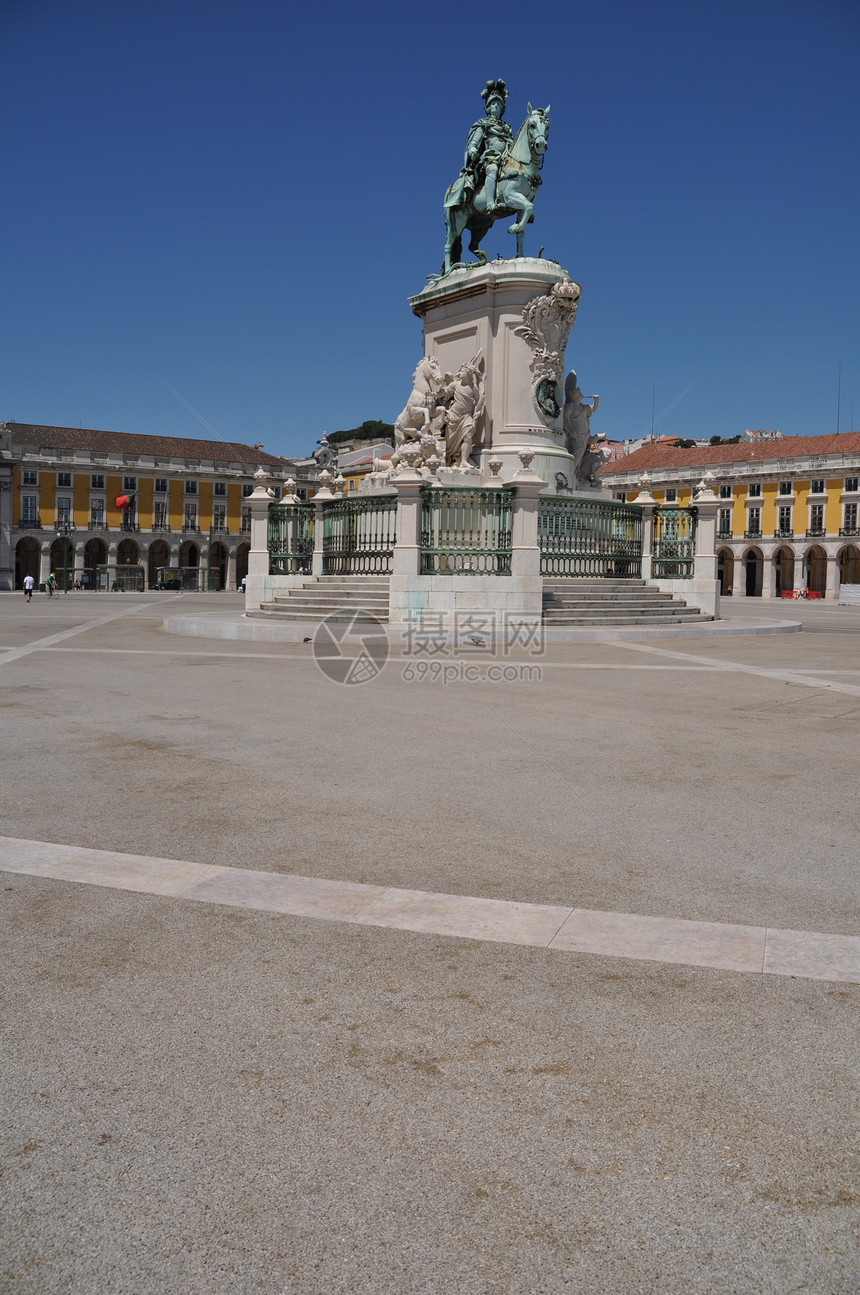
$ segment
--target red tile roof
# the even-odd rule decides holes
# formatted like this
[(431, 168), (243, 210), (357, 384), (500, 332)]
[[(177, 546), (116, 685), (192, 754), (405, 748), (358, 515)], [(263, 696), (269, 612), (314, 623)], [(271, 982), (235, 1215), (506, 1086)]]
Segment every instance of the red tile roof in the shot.
[(684, 449), (657, 443), (650, 443), (629, 454), (606, 465), (600, 472), (603, 477), (655, 469), (706, 468), (716, 464), (735, 463), (755, 463), (801, 457), (841, 454), (860, 455), (860, 431), (818, 436), (786, 437), (780, 440), (699, 447)]
[(32, 449), (51, 448), (59, 451), (78, 450), (94, 450), (99, 452), (206, 460), (218, 463), (238, 463), (251, 468), (261, 465), (278, 466), (293, 462), (246, 444), (216, 440), (203, 440), (175, 437), (19, 423), (7, 423), (7, 432), (11, 435), (12, 445)]

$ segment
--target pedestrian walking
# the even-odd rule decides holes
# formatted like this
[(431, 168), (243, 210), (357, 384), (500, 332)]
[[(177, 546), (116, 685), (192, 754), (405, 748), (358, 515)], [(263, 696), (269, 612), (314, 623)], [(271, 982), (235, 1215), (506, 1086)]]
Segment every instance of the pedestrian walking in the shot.
[(29, 574), (24, 577), (23, 586), (25, 594), (25, 601), (29, 603), (31, 601), (34, 585), (34, 579), (32, 575)]

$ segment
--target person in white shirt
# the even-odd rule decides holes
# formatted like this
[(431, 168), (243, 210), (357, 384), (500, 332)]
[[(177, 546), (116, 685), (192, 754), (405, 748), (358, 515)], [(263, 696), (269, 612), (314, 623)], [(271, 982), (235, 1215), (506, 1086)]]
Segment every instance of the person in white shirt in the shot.
[(28, 603), (31, 601), (34, 585), (34, 580), (33, 576), (28, 574), (28, 575), (24, 577), (23, 585), (25, 594), (25, 599)]

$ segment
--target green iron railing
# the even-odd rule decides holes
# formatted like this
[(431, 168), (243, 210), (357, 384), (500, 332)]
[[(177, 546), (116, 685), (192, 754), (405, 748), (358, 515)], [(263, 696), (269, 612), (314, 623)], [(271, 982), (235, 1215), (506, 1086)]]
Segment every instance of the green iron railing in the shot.
[(440, 574), (459, 575), (478, 574), (511, 575), (513, 491), (505, 488), (457, 487), (426, 487), (422, 493), (421, 542), (421, 574)]
[(323, 547), (322, 574), (329, 575), (390, 574), (396, 537), (397, 496), (360, 496), (334, 500), (323, 504)]
[(654, 510), (652, 540), (652, 577), (656, 579), (677, 579), (692, 578), (694, 573), (697, 517), (698, 509), (694, 506), (689, 508), (675, 507), (659, 507)]
[(541, 554), (541, 574), (545, 576), (575, 578), (591, 577), (640, 578), (642, 566), (642, 510), (639, 506), (612, 501), (548, 496), (539, 499), (538, 537)]
[(269, 574), (310, 574), (314, 542), (314, 505), (297, 501), (297, 503), (274, 503), (269, 506), (268, 517)]

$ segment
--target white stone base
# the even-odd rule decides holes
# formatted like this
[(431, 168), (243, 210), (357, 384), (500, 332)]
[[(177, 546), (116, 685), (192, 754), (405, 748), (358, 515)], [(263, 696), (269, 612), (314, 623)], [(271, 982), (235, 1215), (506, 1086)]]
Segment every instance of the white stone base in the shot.
[(711, 615), (718, 619), (720, 614), (720, 585), (717, 579), (694, 578), (686, 580), (678, 579), (649, 579), (647, 584), (658, 587), (662, 592), (669, 593), (683, 599), (690, 608), (698, 608), (704, 615)]
[(312, 578), (309, 574), (274, 575), (254, 573), (249, 569), (246, 582), (245, 610), (259, 610), (261, 604), (270, 602), (277, 593), (300, 587)]
[(541, 577), (446, 575), (393, 575), (390, 579), (389, 620), (392, 625), (405, 623), (420, 624), (426, 617), (437, 622), (440, 612), (447, 619), (466, 617), (471, 613), (486, 618), (493, 614), (506, 625), (539, 625), (541, 621), (543, 581)]
[[(424, 356), (436, 358), (444, 372), (453, 372), (481, 351), (484, 358), (485, 384), (485, 407), (473, 456), (477, 460), (479, 446), (483, 468), (489, 457), (501, 457), (506, 466), (502, 478), (507, 481), (520, 467), (517, 451), (526, 448), (547, 458), (547, 465), (560, 461), (551, 471), (564, 471), (572, 483), (562, 424), (562, 410), (555, 419), (548, 419), (534, 403), (534, 386), (537, 379), (532, 367), (535, 351), (522, 332), (524, 308), (536, 298), (550, 294), (555, 286), (570, 283), (569, 273), (553, 261), (525, 257), (494, 261), (453, 272), (423, 289), (409, 304), (424, 323)], [(558, 362), (559, 394), (564, 392), (564, 345), (562, 341)], [(554, 475), (548, 478), (554, 489)]]

